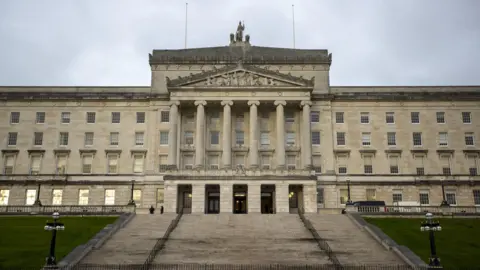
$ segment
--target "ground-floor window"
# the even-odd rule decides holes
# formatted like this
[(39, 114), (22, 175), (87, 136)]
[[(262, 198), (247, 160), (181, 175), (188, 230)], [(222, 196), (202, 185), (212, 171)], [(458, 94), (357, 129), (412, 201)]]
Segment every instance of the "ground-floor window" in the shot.
[(324, 202), (324, 189), (320, 187), (317, 187), (317, 203), (319, 204), (323, 204)]
[(473, 190), (473, 194), (474, 204), (476, 205), (480, 205), (480, 190)]
[(419, 196), (419, 200), (421, 205), (429, 205), (429, 192), (427, 191), (420, 191)]
[(142, 190), (136, 189), (133, 192), (133, 199), (137, 207), (141, 205)]
[(4, 206), (8, 205), (10, 190), (0, 190), (0, 205)]
[(452, 191), (447, 191), (445, 195), (447, 203), (450, 205), (455, 205), (457, 204), (456, 197), (456, 193)]
[(37, 190), (35, 189), (30, 189), (26, 191), (26, 203), (24, 204), (29, 205), (33, 205), (35, 201), (36, 197), (36, 194)]
[(54, 189), (52, 192), (52, 205), (60, 205), (62, 204), (63, 190), (59, 189)]
[(115, 190), (113, 189), (106, 189), (105, 192), (105, 205), (114, 205), (115, 203)]
[(81, 205), (88, 205), (89, 201), (89, 190), (87, 189), (80, 189), (79, 191), (79, 195), (78, 204)]

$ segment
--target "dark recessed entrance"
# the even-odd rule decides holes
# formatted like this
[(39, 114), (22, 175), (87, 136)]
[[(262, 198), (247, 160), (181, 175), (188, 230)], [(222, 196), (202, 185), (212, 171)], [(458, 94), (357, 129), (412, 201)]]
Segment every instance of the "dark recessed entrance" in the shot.
[(191, 213), (192, 207), (192, 185), (178, 185), (177, 204), (177, 213), (181, 210), (183, 210), (183, 213), (187, 214)]
[(205, 199), (206, 205), (205, 210), (206, 208), (206, 214), (216, 214), (220, 213), (220, 186), (218, 185), (206, 185), (205, 188), (205, 194), (206, 198)]
[(275, 213), (275, 203), (274, 205), (275, 199), (275, 185), (261, 185), (261, 213), (264, 214), (271, 214)]
[(247, 214), (248, 210), (248, 186), (246, 185), (234, 185), (233, 188), (233, 213), (236, 214)]
[(290, 213), (298, 213), (298, 209), (303, 209), (303, 185), (290, 185), (289, 188), (289, 209)]

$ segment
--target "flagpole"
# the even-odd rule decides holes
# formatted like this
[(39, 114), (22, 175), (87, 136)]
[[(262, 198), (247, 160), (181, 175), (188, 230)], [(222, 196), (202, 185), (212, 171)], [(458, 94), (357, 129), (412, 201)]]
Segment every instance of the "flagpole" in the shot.
[(188, 17), (188, 2), (186, 2), (185, 11), (185, 42), (184, 40), (185, 46), (185, 50), (187, 47), (187, 33)]
[(292, 16), (293, 32), (293, 47), (295, 50), (295, 15), (294, 6), (292, 3)]

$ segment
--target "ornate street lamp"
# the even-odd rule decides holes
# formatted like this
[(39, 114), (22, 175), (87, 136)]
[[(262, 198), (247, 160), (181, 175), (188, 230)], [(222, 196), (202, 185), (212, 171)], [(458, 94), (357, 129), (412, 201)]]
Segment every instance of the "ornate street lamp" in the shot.
[(131, 183), (131, 196), (129, 201), (127, 205), (136, 205), (136, 204), (133, 198), (134, 194), (134, 186), (135, 180), (132, 180)]
[(52, 231), (52, 236), (50, 244), (50, 252), (49, 257), (46, 258), (46, 267), (49, 268), (56, 268), (55, 248), (56, 242), (56, 235), (57, 231), (62, 230), (66, 229), (65, 228), (63, 223), (58, 222), (60, 215), (59, 213), (55, 211), (52, 215), (54, 221), (52, 222), (47, 222), (45, 227), (43, 228), (47, 231)]
[(436, 268), (443, 269), (443, 268), (440, 263), (440, 260), (437, 255), (436, 252), (435, 236), (434, 232), (443, 230), (442, 229), (439, 222), (440, 221), (433, 221), (433, 215), (432, 213), (428, 213), (424, 216), (426, 217), (426, 221), (422, 222), (420, 228), (422, 232), (425, 231), (429, 232), (430, 250), (431, 254), (429, 260), (429, 264), (430, 268)]
[(347, 179), (347, 196), (348, 196), (347, 200), (346, 205), (353, 205), (353, 203), (351, 199), (350, 185), (350, 181), (351, 180)]

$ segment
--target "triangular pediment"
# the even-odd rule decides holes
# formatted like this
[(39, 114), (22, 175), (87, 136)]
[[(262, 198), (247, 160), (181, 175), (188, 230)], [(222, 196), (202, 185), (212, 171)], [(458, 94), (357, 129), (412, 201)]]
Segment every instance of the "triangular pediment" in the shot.
[(173, 80), (167, 79), (167, 85), (170, 87), (203, 87), (207, 88), (218, 87), (238, 87), (242, 88), (257, 87), (313, 87), (313, 78), (310, 80), (278, 72), (250, 66), (245, 67), (241, 66), (228, 67), (195, 74), (185, 77), (180, 77)]

